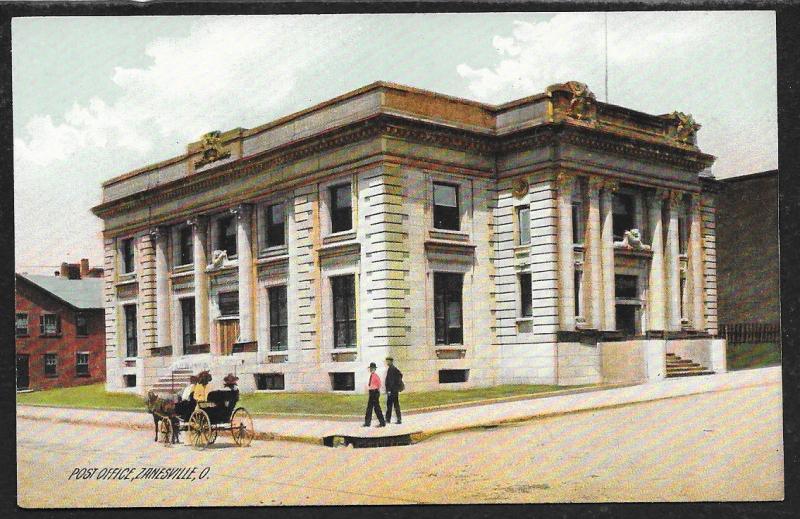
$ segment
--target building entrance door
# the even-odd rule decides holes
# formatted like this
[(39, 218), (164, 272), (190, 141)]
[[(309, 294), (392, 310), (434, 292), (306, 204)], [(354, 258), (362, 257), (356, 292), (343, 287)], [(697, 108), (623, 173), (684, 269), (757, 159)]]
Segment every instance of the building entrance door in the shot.
[(640, 309), (639, 305), (629, 304), (616, 304), (616, 324), (617, 330), (621, 331), (627, 336), (632, 336), (637, 334), (637, 326), (639, 309)]
[(30, 384), (29, 375), (29, 355), (25, 354), (18, 354), (16, 357), (16, 386), (17, 390), (28, 389)]
[(239, 320), (237, 319), (226, 319), (217, 321), (218, 339), (220, 347), (220, 355), (230, 355), (232, 352), (233, 346), (238, 340), (240, 331)]

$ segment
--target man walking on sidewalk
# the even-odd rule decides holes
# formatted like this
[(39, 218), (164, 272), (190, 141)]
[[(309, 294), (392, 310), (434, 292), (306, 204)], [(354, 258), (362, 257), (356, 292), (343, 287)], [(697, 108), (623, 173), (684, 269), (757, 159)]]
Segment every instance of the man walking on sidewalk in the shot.
[(404, 386), (402, 380), (402, 374), (398, 368), (394, 366), (392, 356), (385, 359), (388, 367), (386, 375), (385, 384), (387, 399), (386, 421), (391, 423), (392, 410), (394, 406), (397, 418), (397, 424), (401, 424), (401, 412), (399, 402), (399, 392), (403, 390)]
[(385, 425), (384, 417), (381, 409), (379, 401), (381, 382), (379, 377), (375, 371), (377, 367), (375, 363), (371, 362), (369, 366), (370, 375), (369, 376), (368, 387), (369, 397), (365, 417), (364, 427), (369, 427), (371, 422), (373, 408), (380, 423), (379, 423), (378, 427), (384, 427)]

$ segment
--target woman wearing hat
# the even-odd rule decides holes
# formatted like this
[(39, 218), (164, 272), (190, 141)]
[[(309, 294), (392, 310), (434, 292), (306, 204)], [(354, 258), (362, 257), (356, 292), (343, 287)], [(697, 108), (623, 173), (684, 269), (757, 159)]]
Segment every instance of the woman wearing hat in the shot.
[(371, 362), (369, 366), (370, 373), (367, 386), (369, 397), (365, 417), (364, 427), (370, 427), (373, 409), (380, 422), (378, 427), (385, 427), (385, 422), (379, 401), (381, 382), (380, 378), (375, 371), (377, 367), (375, 363)]
[(198, 374), (197, 378), (197, 382), (194, 387), (193, 393), (195, 401), (200, 402), (206, 402), (210, 390), (208, 386), (213, 379), (209, 371), (205, 370)]

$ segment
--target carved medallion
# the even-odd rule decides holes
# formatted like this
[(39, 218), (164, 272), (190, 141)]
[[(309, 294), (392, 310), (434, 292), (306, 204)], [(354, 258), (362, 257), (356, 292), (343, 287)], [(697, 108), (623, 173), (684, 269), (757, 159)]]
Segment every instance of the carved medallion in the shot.
[(217, 130), (217, 131), (208, 132), (201, 138), (202, 154), (202, 159), (195, 163), (195, 167), (202, 167), (210, 163), (230, 157), (231, 153), (230, 151), (223, 148), (221, 136), (221, 132)]
[(519, 199), (523, 197), (528, 193), (529, 189), (529, 183), (525, 179), (521, 177), (516, 177), (512, 182), (512, 193), (514, 197)]

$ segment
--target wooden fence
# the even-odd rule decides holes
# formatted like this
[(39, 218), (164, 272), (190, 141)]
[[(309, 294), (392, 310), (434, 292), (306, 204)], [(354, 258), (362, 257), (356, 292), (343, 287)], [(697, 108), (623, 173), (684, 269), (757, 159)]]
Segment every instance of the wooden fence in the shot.
[(752, 343), (780, 342), (780, 325), (776, 323), (727, 323), (718, 325), (718, 335), (727, 340), (729, 344)]

